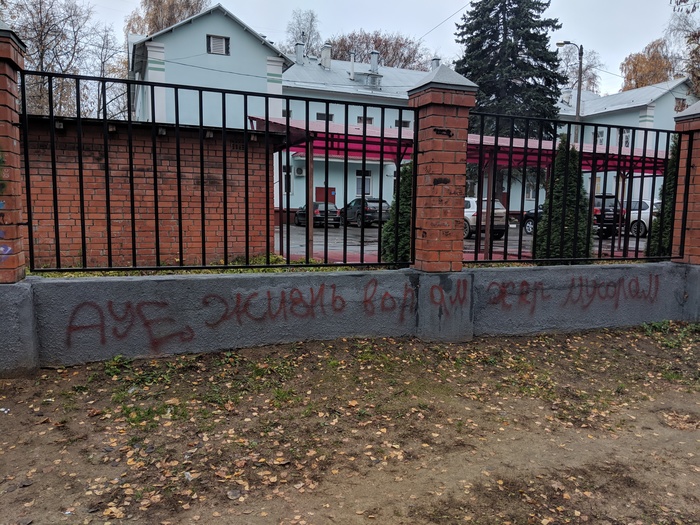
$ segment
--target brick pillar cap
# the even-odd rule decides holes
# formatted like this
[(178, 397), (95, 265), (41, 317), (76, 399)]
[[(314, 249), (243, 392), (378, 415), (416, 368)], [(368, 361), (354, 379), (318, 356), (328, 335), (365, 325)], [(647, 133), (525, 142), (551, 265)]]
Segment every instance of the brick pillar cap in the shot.
[(23, 53), (26, 52), (26, 46), (14, 31), (2, 20), (0, 20), (0, 37), (6, 37), (15, 41), (15, 42)]
[(697, 120), (700, 116), (700, 102), (697, 102), (678, 114), (675, 118), (675, 122), (680, 122), (690, 120)]
[(408, 95), (411, 96), (431, 88), (437, 88), (458, 91), (471, 92), (475, 93), (479, 87), (476, 84), (459, 74), (443, 64), (436, 69), (430, 72), (419, 84), (408, 90)]

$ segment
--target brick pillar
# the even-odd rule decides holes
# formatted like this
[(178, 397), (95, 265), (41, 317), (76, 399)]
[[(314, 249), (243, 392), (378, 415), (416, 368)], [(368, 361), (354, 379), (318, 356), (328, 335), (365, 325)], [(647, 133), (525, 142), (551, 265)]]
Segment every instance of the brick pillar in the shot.
[(24, 44), (6, 24), (0, 22), (0, 153), (4, 160), (0, 176), (0, 283), (14, 283), (23, 279), (26, 272), (22, 233), (19, 225), (22, 221), (23, 195), (21, 184), (20, 160), (21, 156), (19, 120), (20, 112), (17, 81), (18, 73), (24, 66)]
[[(683, 204), (686, 197), (685, 187), (687, 182), (686, 175), (690, 177), (688, 192), (687, 225), (686, 223), (684, 259), (678, 261), (689, 264), (700, 265), (700, 103), (691, 106), (677, 117), (676, 131), (692, 134), (692, 149), (689, 159), (688, 151), (690, 135), (686, 134), (681, 135), (682, 140), (680, 152), (676, 210), (678, 218), (683, 208)], [(673, 253), (679, 253), (679, 248), (681, 233), (679, 229), (674, 234), (674, 242)], [(687, 169), (690, 162), (690, 170)]]
[(428, 272), (461, 271), (463, 264), (463, 215), (466, 180), (466, 156), (469, 110), (475, 106), (476, 85), (443, 65), (433, 71), (423, 83), (409, 91), (409, 106), (417, 110), (416, 123), (418, 132), (417, 157), (415, 255), (414, 268)]

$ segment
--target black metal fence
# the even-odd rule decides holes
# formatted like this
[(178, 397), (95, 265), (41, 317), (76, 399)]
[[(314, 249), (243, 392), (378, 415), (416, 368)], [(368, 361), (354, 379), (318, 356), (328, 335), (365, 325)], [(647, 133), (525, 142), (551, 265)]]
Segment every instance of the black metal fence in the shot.
[(603, 260), (669, 259), (683, 256), (684, 242), (683, 232), (688, 202), (676, 202), (680, 146), (679, 135), (673, 131), (646, 128), (507, 117), (495, 115), (471, 113), (467, 150), (467, 198), (465, 202), (465, 261), (523, 261), (563, 263)]
[[(29, 259), (31, 271), (72, 271), (257, 268), (271, 266), (407, 266), (411, 264), (415, 200), (392, 208), (402, 181), (415, 185), (417, 132), (415, 111), (401, 106), (355, 103), (168, 84), (25, 71), (21, 73), (22, 135)], [(569, 263), (600, 260), (667, 259), (683, 256), (687, 202), (676, 202), (679, 146), (677, 133), (666, 130), (543, 120), (472, 113), (467, 146), (464, 263), (492, 261)]]
[(398, 239), (411, 233), (398, 230), (402, 219), (389, 209), (402, 177), (414, 178), (414, 172), (400, 169), (412, 161), (415, 131), (413, 111), (400, 106), (333, 102), (307, 98), (147, 82), (26, 71), (21, 73), (22, 133), (29, 263), (32, 271), (78, 271), (228, 268), (271, 266), (410, 265), (412, 255), (398, 252)]

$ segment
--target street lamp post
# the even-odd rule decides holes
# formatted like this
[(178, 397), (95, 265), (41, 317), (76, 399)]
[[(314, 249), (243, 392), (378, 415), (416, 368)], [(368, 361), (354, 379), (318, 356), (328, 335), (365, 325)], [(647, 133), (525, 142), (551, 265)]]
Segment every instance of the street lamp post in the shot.
[(565, 40), (556, 43), (557, 47), (561, 48), (567, 45), (571, 45), (575, 46), (578, 50), (578, 57), (579, 61), (578, 68), (577, 99), (576, 104), (576, 111), (575, 118), (578, 123), (581, 119), (580, 109), (581, 105), (582, 81), (583, 67), (583, 59), (584, 49), (583, 45), (578, 45), (571, 41)]

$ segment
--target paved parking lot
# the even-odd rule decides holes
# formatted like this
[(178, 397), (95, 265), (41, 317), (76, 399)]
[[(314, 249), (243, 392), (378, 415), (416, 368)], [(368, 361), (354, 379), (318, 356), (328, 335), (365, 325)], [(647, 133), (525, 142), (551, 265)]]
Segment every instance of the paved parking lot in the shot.
[[(378, 242), (379, 228), (375, 226), (360, 228), (352, 226), (342, 226), (338, 228), (321, 228), (317, 227), (313, 229), (313, 251), (309, 250), (308, 257), (331, 263), (378, 263)], [(511, 225), (507, 237), (493, 243), (493, 259), (499, 260), (530, 259), (532, 255), (532, 236), (526, 234), (515, 225)], [(290, 224), (288, 231), (285, 224), (283, 231), (284, 239), (282, 252), (279, 248), (280, 240), (279, 226), (275, 231), (275, 248), (277, 253), (286, 254), (287, 244), (286, 234), (289, 230), (289, 250), (293, 259), (304, 259), (307, 255), (306, 227)], [(613, 246), (613, 239), (600, 240), (594, 236), (593, 253), (596, 257), (602, 250), (602, 257), (609, 257), (613, 249), (616, 257), (623, 257), (624, 239), (616, 237)], [(482, 238), (478, 256), (476, 254), (476, 238), (464, 239), (464, 261), (484, 260), (484, 243)], [(633, 256), (637, 248), (640, 256), (644, 254), (647, 239), (642, 238), (628, 237), (628, 256)], [(507, 246), (507, 256), (504, 255)]]

